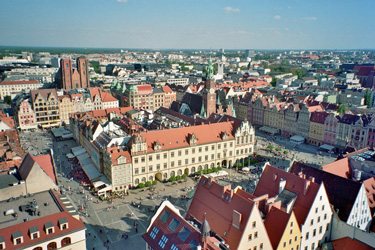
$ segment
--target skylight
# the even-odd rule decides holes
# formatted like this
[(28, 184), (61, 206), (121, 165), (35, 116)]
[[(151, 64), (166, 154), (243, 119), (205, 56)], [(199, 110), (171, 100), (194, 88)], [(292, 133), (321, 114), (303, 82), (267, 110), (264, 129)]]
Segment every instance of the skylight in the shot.
[(183, 241), (185, 241), (191, 232), (190, 231), (190, 230), (185, 227), (184, 226), (178, 235), (179, 238)]
[(177, 219), (174, 218), (169, 225), (168, 228), (173, 232), (176, 230), (180, 223)]
[(160, 221), (162, 221), (164, 223), (167, 221), (170, 215), (170, 213), (166, 211), (164, 211), (162, 215), (160, 217)]
[(194, 240), (193, 240), (189, 243), (189, 247), (193, 250), (196, 250), (198, 248), (199, 244)]

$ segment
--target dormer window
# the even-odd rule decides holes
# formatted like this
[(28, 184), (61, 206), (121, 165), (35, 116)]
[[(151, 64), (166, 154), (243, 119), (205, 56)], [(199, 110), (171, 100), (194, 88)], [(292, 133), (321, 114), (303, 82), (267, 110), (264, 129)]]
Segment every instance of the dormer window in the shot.
[(226, 131), (223, 133), (222, 134), (222, 140), (227, 140), (229, 136)]
[(195, 134), (193, 133), (192, 132), (189, 142), (190, 145), (196, 145), (198, 140)]
[(160, 151), (161, 149), (161, 145), (159, 141), (156, 141), (154, 145), (154, 151)]
[(29, 229), (29, 233), (31, 240), (32, 240), (36, 239), (40, 237), (39, 229), (38, 226), (34, 226), (30, 228)]
[(64, 230), (68, 229), (68, 222), (66, 218), (65, 217), (60, 219), (59, 218), (58, 222), (60, 229), (60, 230)]
[(44, 224), (45, 228), (45, 231), (47, 235), (53, 234), (55, 232), (53, 223), (52, 222), (48, 222)]
[(15, 245), (18, 245), (23, 243), (23, 236), (21, 231), (16, 231), (18, 232), (12, 233), (13, 244)]

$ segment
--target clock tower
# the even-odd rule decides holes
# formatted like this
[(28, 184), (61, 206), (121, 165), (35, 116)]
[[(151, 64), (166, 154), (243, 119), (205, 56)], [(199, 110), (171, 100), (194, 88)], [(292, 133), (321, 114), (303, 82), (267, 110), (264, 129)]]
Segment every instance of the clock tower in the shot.
[(214, 69), (213, 69), (211, 57), (210, 57), (206, 71), (205, 90), (204, 88), (202, 96), (203, 100), (202, 105), (204, 105), (204, 109), (206, 112), (206, 118), (208, 118), (211, 114), (216, 112), (216, 100), (215, 83), (213, 75), (214, 73)]

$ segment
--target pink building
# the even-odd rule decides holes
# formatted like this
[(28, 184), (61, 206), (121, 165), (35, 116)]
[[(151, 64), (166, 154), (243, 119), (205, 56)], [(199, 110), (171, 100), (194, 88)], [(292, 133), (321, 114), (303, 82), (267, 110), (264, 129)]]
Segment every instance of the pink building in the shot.
[(336, 145), (336, 133), (338, 120), (335, 114), (336, 113), (331, 112), (326, 118), (324, 122), (323, 140), (323, 144), (334, 146)]
[(18, 117), (19, 129), (21, 130), (25, 130), (36, 129), (37, 127), (36, 120), (36, 116), (34, 110), (33, 110), (31, 105), (28, 100), (23, 100), (19, 106), (18, 113)]

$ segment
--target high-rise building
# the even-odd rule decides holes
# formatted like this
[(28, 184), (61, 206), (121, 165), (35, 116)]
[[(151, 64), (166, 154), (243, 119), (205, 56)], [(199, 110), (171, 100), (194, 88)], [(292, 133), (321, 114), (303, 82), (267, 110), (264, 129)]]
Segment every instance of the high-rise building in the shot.
[(56, 75), (56, 79), (57, 87), (58, 88), (69, 90), (77, 88), (89, 88), (89, 76), (87, 60), (85, 57), (79, 57), (76, 64), (78, 68), (74, 69), (72, 67), (72, 63), (70, 59), (61, 59), (60, 64), (60, 68)]

